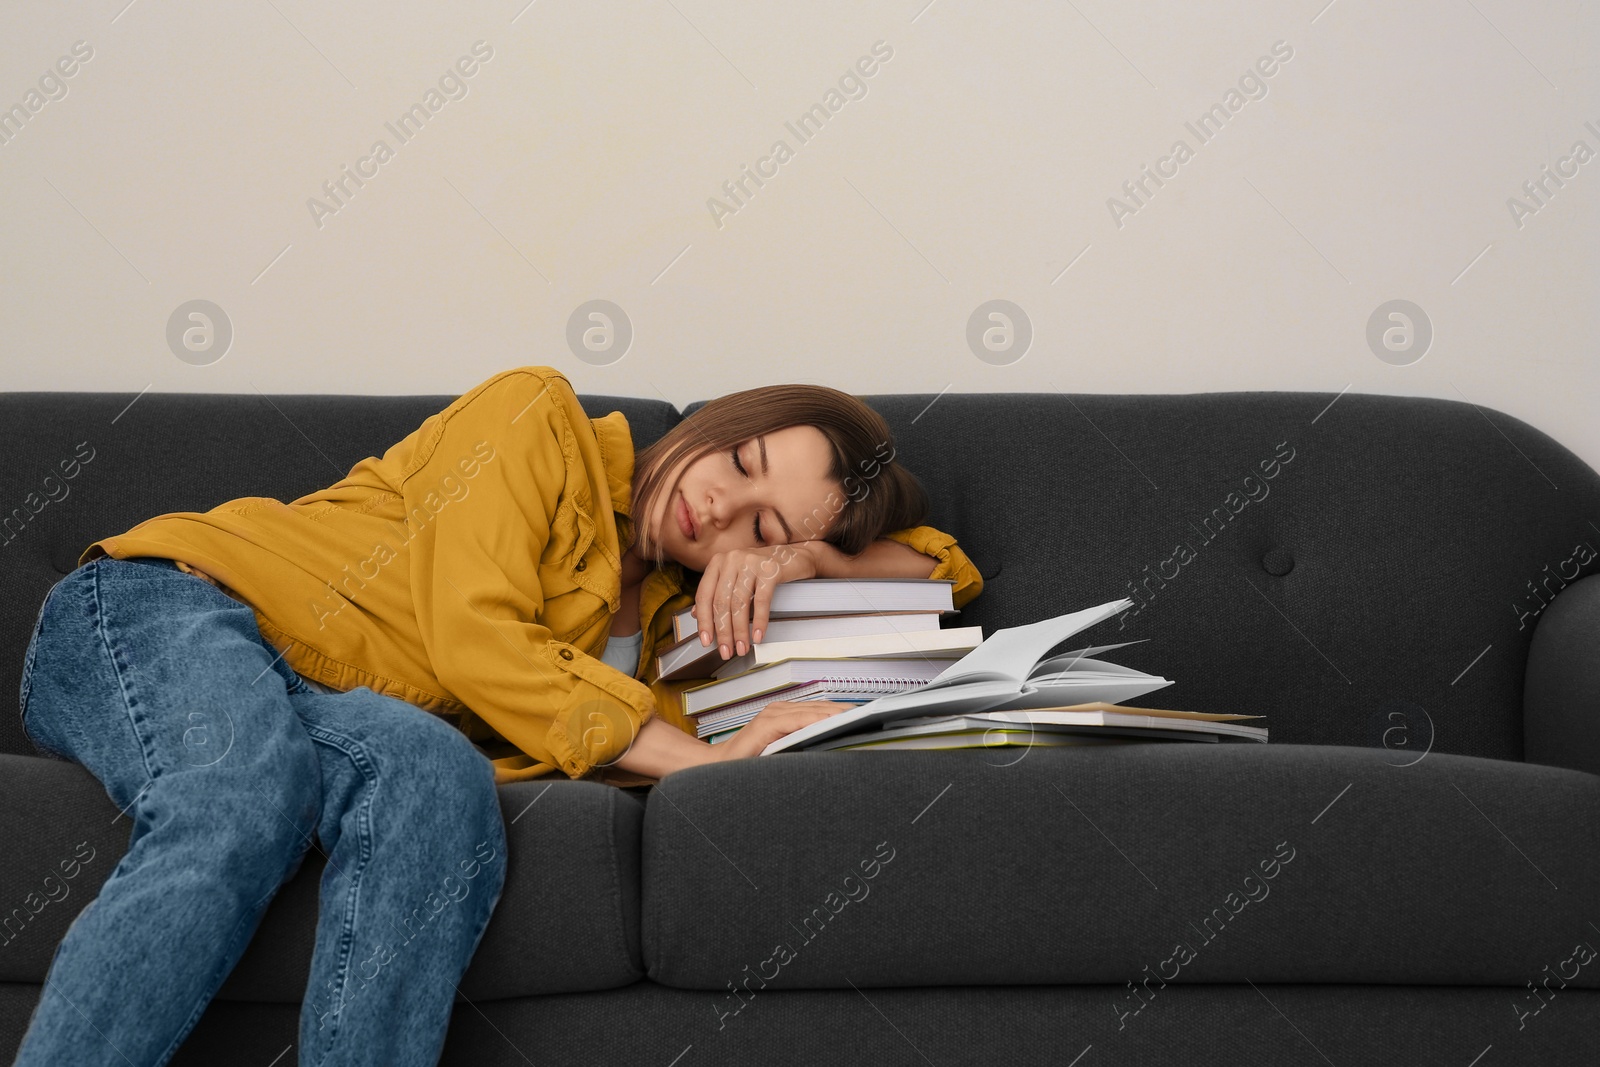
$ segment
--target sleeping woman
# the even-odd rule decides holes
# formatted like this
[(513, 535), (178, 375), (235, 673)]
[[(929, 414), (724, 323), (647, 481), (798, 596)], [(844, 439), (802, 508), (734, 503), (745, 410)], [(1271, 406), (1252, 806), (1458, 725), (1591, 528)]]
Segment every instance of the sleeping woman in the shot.
[[(849, 705), (776, 700), (723, 744), (698, 741), (677, 697), (691, 682), (660, 681), (655, 658), (673, 643), (672, 615), (692, 606), (702, 643), (728, 659), (762, 640), (774, 587), (811, 577), (950, 578), (957, 608), (981, 593), (982, 578), (951, 536), (925, 525), (927, 494), (899, 462), (885, 421), (857, 397), (820, 386), (778, 384), (713, 399), (638, 454), (622, 412), (589, 419), (562, 372), (532, 365), (497, 373), (332, 485), (292, 501), (242, 497), (205, 512), (167, 513), (92, 544), (44, 600), (26, 655), (21, 690), (24, 729), (39, 750), (86, 767), (133, 822), (128, 851), (59, 946), (16, 1064), (166, 1063), (243, 953), (271, 899), (314, 847), (326, 857), (309, 985), (301, 1008), (299, 1063), (433, 1065), (440, 1055), (458, 984), (501, 893), (506, 843), (496, 784), (553, 776), (644, 786), (684, 767), (757, 756), (768, 743)], [(447, 878), (457, 887), (427, 937), (408, 942), (397, 966), (394, 921)]]

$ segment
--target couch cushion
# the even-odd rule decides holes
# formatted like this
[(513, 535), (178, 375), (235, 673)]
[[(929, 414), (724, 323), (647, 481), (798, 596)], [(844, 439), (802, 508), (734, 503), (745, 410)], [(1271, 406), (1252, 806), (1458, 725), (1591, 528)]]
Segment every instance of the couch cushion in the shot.
[(1600, 892), (1600, 778), (1580, 771), (1460, 756), (1335, 746), (1170, 743), (1105, 748), (930, 752), (794, 753), (679, 771), (652, 790), (645, 816), (643, 946), (649, 977), (675, 987), (728, 992), (729, 984), (777, 980), (782, 988), (1178, 981), (1283, 983), (1318, 982), (1523, 985), (1558, 970), (1577, 986), (1600, 989), (1600, 961), (1567, 963), (1579, 941), (1600, 947), (1594, 905)]
[[(644, 804), (631, 792), (593, 783), (562, 780), (501, 785), (499, 795), (507, 829), (509, 864), (503, 893), (460, 988), (472, 1000), (603, 989), (629, 984), (643, 975), (639, 939), (639, 846)], [(5, 841), (6, 861), (0, 868), (0, 900), (7, 908), (0, 959), (0, 982), (42, 982), (55, 949), (74, 917), (92, 900), (125, 851), (130, 825), (87, 769), (57, 760), (0, 754), (0, 840)], [(319, 880), (326, 861), (315, 849), (273, 900), (247, 950), (218, 993), (219, 999), (298, 1003), (303, 996), (313, 948)]]
[(99, 782), (81, 766), (61, 760), (0, 754), (0, 844), (5, 858), (0, 867), (0, 982), (41, 982), (57, 946), (73, 919), (94, 897), (127, 848), (131, 823), (108, 797)]

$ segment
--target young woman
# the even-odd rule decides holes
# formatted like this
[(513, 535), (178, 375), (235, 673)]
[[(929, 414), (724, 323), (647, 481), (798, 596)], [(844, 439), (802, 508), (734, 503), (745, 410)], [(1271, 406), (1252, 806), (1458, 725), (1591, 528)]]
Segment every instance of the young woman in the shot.
[(684, 684), (659, 681), (654, 656), (672, 642), (671, 615), (693, 603), (703, 642), (731, 657), (762, 638), (773, 587), (799, 578), (861, 575), (954, 578), (957, 607), (981, 592), (982, 579), (951, 537), (919, 523), (928, 503), (919, 483), (897, 463), (884, 421), (848, 393), (800, 384), (749, 390), (712, 401), (637, 456), (622, 412), (590, 420), (561, 372), (540, 365), (504, 371), (468, 392), (381, 456), (360, 460), (340, 482), (289, 503), (247, 496), (205, 512), (167, 513), (91, 545), (45, 599), (28, 649), (20, 688), (24, 729), (41, 751), (85, 765), (133, 822), (128, 851), (59, 946), (16, 1064), (166, 1063), (242, 954), (270, 900), (313, 846), (327, 857), (297, 1059), (301, 1064), (435, 1064), (459, 982), (500, 896), (506, 840), (494, 785), (553, 774), (640, 785), (687, 766), (756, 755), (771, 741), (843, 707), (826, 702), (775, 702), (727, 743), (697, 741), (675, 700)]

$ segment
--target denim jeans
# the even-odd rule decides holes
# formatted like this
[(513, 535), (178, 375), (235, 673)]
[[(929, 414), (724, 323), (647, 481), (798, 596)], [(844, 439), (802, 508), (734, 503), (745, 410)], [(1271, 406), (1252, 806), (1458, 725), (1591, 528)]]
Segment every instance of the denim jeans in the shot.
[[(429, 1065), (437, 1063), (462, 976), (499, 899), (506, 869), (505, 832), (489, 761), (454, 726), (422, 709), (363, 687), (333, 695), (314, 691), (261, 636), (250, 607), (165, 560), (97, 558), (54, 585), (39, 613), (21, 676), (24, 731), (44, 753), (85, 765), (132, 822), (128, 850), (58, 946), (15, 1064), (19, 1065), (161, 1065), (173, 1056), (239, 959), (276, 891), (296, 873), (310, 847), (326, 855), (309, 980), (300, 1015), (298, 1061), (301, 1065)], [(284, 1050), (261, 1049), (263, 1065)]]

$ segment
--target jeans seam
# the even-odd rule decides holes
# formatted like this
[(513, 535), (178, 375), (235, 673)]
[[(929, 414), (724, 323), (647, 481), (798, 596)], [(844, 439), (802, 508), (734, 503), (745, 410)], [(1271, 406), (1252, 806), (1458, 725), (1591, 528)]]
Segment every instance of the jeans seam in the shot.
[(109, 619), (104, 607), (98, 566), (92, 584), (92, 602), (94, 610), (93, 628), (105, 651), (122, 700), (123, 709), (138, 745), (141, 759), (147, 780), (154, 780), (159, 774), (151, 765), (148, 741), (141, 727), (142, 723), (135, 710), (137, 702), (131, 694), (129, 681), (125, 676), (119, 659), (117, 647), (113, 644), (108, 625)]
[[(349, 976), (349, 961), (353, 953), (353, 930), (357, 920), (358, 889), (372, 852), (370, 813), (377, 790), (378, 778), (369, 758), (359, 744), (348, 738), (308, 723), (305, 728), (309, 737), (339, 750), (351, 759), (368, 783), (367, 795), (358, 807), (357, 829), (359, 846), (358, 860), (349, 874), (334, 974), (337, 1006), (328, 1036), (316, 1053), (317, 1062), (325, 1055), (337, 1037), (346, 999), (344, 995)], [(328, 859), (331, 864), (332, 857), (330, 849)]]

